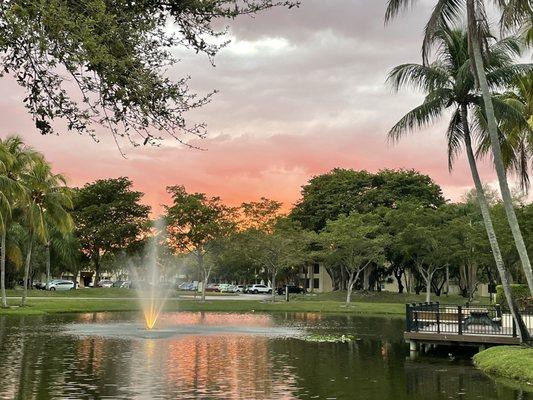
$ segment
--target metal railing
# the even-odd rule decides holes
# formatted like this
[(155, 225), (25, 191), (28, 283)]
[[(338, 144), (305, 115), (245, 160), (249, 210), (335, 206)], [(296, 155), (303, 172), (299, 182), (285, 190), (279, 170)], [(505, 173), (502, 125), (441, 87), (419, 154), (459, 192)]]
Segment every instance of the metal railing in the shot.
[[(517, 337), (517, 331), (515, 323), (510, 313), (503, 311), (501, 305), (472, 306), (442, 305), (438, 302), (434, 303), (420, 303), (406, 304), (406, 332), (417, 332), (443, 334), (472, 335), (506, 336), (511, 337)], [(529, 310), (522, 310), (521, 315), (523, 320), (529, 331), (533, 334), (533, 313)]]

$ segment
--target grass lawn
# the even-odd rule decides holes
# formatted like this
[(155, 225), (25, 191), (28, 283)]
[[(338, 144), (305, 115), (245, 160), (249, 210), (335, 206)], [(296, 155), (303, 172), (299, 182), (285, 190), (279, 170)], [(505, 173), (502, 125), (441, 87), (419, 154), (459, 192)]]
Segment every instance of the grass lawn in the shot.
[[(353, 302), (349, 307), (345, 307), (342, 303), (330, 301), (302, 301), (280, 302), (273, 303), (255, 300), (227, 300), (221, 301), (213, 300), (202, 302), (189, 299), (182, 300), (168, 300), (165, 306), (166, 311), (207, 311), (230, 312), (248, 312), (252, 311), (263, 312), (318, 312), (387, 315), (402, 317), (405, 311), (404, 305), (396, 303), (359, 303)], [(28, 298), (28, 307), (23, 308), (15, 307), (8, 309), (0, 309), (0, 315), (30, 315), (54, 313), (98, 312), (111, 311), (132, 311), (139, 310), (139, 305), (135, 298), (118, 300), (110, 299), (98, 299), (90, 300), (72, 298), (64, 299), (53, 298), (41, 299)]]
[(533, 348), (517, 346), (499, 346), (490, 348), (479, 353), (474, 356), (474, 364), (484, 372), (497, 378), (503, 378), (524, 384), (533, 385)]
[[(251, 311), (278, 312), (316, 312), (385, 315), (403, 317), (405, 312), (405, 303), (412, 302), (421, 302), (425, 299), (424, 295), (390, 293), (386, 292), (366, 293), (353, 293), (351, 306), (346, 307), (344, 303), (345, 292), (323, 294), (291, 295), (291, 301), (287, 303), (280, 296), (275, 303), (258, 299), (234, 300), (209, 300), (205, 302), (196, 301), (191, 298), (177, 300), (173, 299), (168, 301), (166, 305), (166, 310), (247, 312)], [(52, 292), (39, 290), (29, 290), (28, 307), (23, 308), (13, 307), (9, 309), (0, 309), (0, 315), (25, 315), (55, 313), (134, 311), (139, 309), (135, 291), (127, 289), (111, 288), (82, 289), (81, 290)], [(442, 303), (455, 304), (464, 304), (465, 299), (458, 296), (443, 297), (439, 299)], [(8, 290), (8, 297), (20, 297), (21, 290)], [(171, 296), (185, 295), (192, 296), (192, 292), (172, 292)], [(18, 305), (18, 299), (9, 299), (10, 305), (14, 306)], [(218, 297), (225, 295), (217, 293)], [(216, 293), (209, 293), (210, 297)]]

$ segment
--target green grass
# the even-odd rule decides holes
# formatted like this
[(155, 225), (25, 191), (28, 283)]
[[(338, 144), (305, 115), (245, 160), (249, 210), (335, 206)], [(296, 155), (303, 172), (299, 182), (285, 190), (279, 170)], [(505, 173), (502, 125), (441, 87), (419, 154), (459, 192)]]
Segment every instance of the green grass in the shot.
[[(385, 315), (403, 317), (405, 312), (405, 303), (425, 301), (424, 295), (390, 293), (386, 292), (368, 293), (357, 293), (353, 295), (352, 302), (348, 308), (344, 304), (345, 292), (319, 294), (297, 295), (291, 296), (291, 301), (287, 303), (280, 296), (275, 303), (258, 299), (242, 300), (214, 300), (203, 302), (193, 300), (191, 292), (173, 292), (170, 296), (187, 295), (191, 297), (178, 300), (169, 300), (166, 305), (166, 310), (201, 311), (248, 312), (252, 311), (265, 312), (307, 312)], [(97, 288), (58, 292), (50, 292), (38, 290), (29, 291), (28, 306), (24, 308), (14, 307), (7, 309), (0, 309), (0, 314), (23, 315), (59, 313), (133, 311), (140, 310), (135, 291), (127, 289), (109, 288)], [(442, 303), (455, 304), (464, 304), (465, 299), (457, 296), (443, 297), (439, 299)], [(9, 290), (8, 297), (20, 297), (22, 292), (18, 290)], [(14, 306), (18, 305), (18, 299), (9, 299), (10, 305)]]
[(524, 384), (533, 385), (533, 348), (517, 346), (501, 346), (490, 348), (479, 353), (474, 356), (474, 364), (481, 370), (489, 375), (499, 378), (503, 378)]
[[(197, 301), (190, 299), (167, 301), (165, 308), (168, 311), (208, 311), (231, 312), (248, 312), (252, 311), (263, 312), (312, 312), (366, 314), (403, 316), (405, 308), (402, 304), (376, 303), (353, 303), (347, 308), (341, 302), (325, 301), (299, 301), (283, 302), (279, 301), (274, 303), (255, 300), (231, 300), (217, 301), (213, 300), (204, 302)], [(118, 300), (112, 299), (100, 299), (88, 300), (72, 298), (58, 298), (36, 299), (28, 298), (27, 307), (22, 308), (14, 306), (8, 309), (0, 309), (0, 314), (17, 315), (27, 315), (57, 313), (101, 312), (124, 311), (133, 311), (141, 309), (135, 298)], [(10, 303), (16, 304), (15, 300)]]

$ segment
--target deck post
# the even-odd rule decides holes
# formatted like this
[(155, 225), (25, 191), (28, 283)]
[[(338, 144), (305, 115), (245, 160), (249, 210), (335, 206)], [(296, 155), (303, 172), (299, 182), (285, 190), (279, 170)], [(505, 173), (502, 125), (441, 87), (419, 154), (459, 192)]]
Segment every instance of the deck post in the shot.
[(440, 305), (438, 301), (436, 304), (436, 315), (437, 329), (437, 333), (441, 334), (440, 333)]
[(417, 359), (419, 346), (417, 342), (413, 340), (410, 340), (409, 342), (410, 354), (410, 359), (415, 361), (416, 357)]
[(409, 332), (411, 331), (412, 317), (411, 310), (411, 306), (408, 304), (406, 304), (406, 331)]
[(458, 334), (461, 335), (463, 334), (462, 317), (462, 307), (460, 304), (457, 308), (458, 312)]

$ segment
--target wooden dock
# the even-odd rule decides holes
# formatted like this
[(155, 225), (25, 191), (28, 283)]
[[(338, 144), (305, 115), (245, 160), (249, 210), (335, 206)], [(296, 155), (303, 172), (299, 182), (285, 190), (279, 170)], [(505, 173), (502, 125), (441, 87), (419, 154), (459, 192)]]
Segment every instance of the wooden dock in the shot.
[[(411, 352), (418, 352), (422, 348), (439, 345), (472, 346), (482, 348), (495, 345), (513, 345), (520, 344), (520, 339), (513, 319), (509, 313), (504, 312), (500, 306), (457, 306), (443, 305), (437, 303), (406, 304), (406, 329), (404, 333), (405, 340), (410, 343)], [(523, 310), (522, 317), (531, 334), (533, 335), (533, 313), (527, 313)]]

